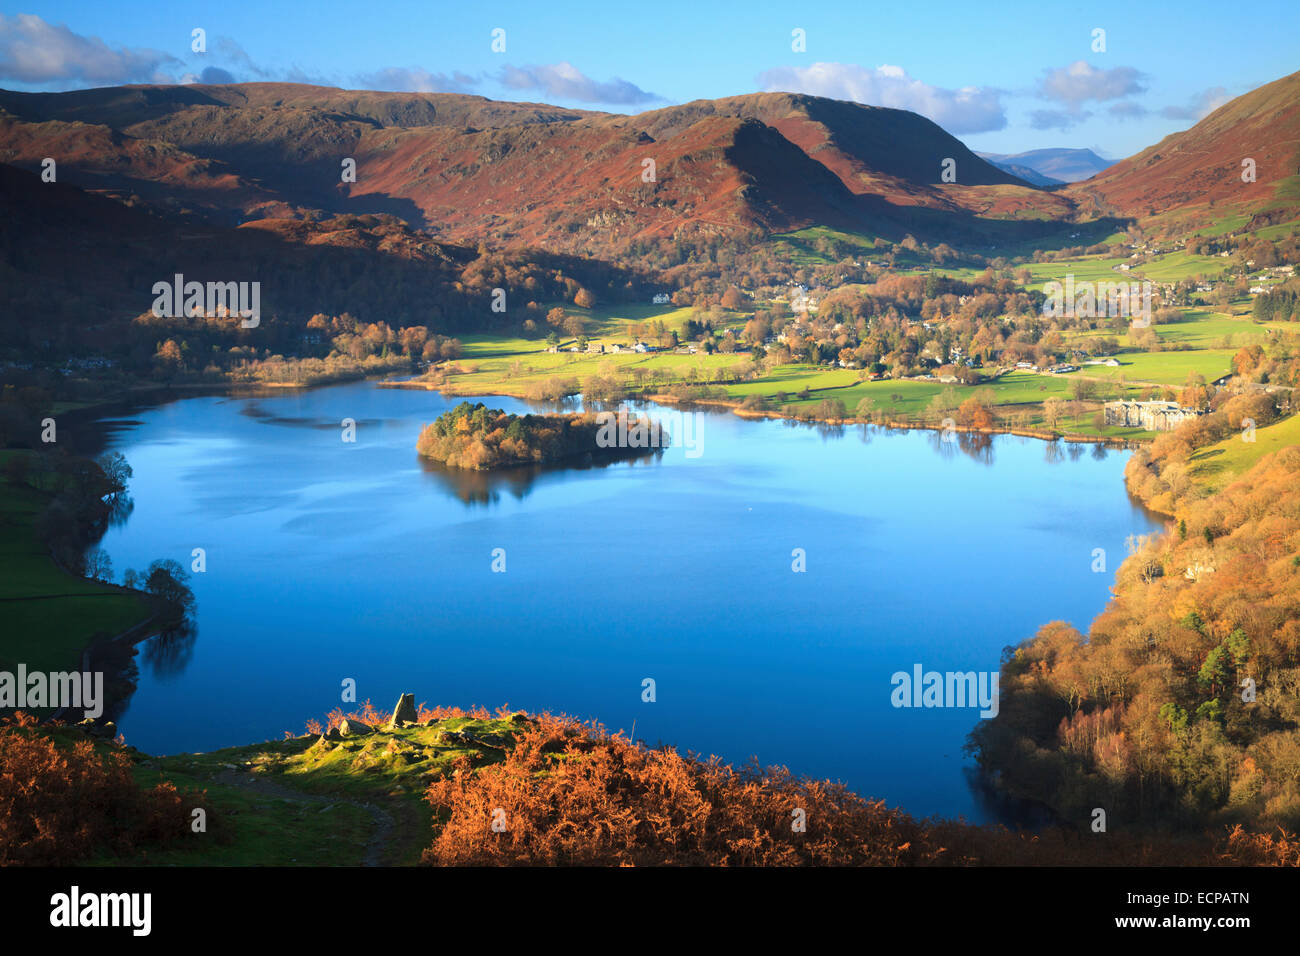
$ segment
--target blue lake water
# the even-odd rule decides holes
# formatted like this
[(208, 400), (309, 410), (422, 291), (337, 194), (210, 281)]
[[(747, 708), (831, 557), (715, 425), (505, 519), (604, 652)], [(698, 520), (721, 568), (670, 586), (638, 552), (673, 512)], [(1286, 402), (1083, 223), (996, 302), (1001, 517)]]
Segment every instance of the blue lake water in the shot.
[[(193, 548), (205, 549), (206, 572), (194, 575), (197, 632), (193, 639), (141, 645), (137, 688), (118, 724), (129, 742), (149, 752), (201, 751), (280, 736), (339, 705), (342, 680), (355, 679), (359, 696), (387, 709), (403, 691), (431, 704), (552, 710), (636, 732), (637, 738), (744, 763), (749, 758), (836, 780), (913, 812), (988, 820), (991, 813), (969, 786), (961, 744), (979, 718), (977, 709), (895, 709), (890, 675), (917, 665), (940, 671), (996, 671), (1001, 650), (1057, 618), (1084, 628), (1104, 606), (1128, 537), (1157, 527), (1126, 495), (1121, 472), (1128, 453), (999, 436), (980, 449), (941, 441), (938, 433), (798, 426), (709, 413), (699, 426), (698, 458), (674, 447), (651, 459), (595, 468), (457, 476), (421, 461), (413, 451), (419, 429), (455, 402), (429, 392), (384, 389), (362, 383), (268, 396), (187, 398), (104, 423), (108, 448), (123, 451), (133, 468), (134, 512), (101, 541), (119, 573), (167, 556), (190, 568)], [(1106, 549), (1110, 572), (1093, 573), (1095, 548)], [(525, 404), (503, 397), (484, 402), (518, 412)], [(345, 417), (356, 421), (356, 442), (341, 440)], [(491, 571), (496, 548), (505, 549), (506, 573)], [(806, 553), (806, 572), (791, 571), (796, 547)], [(641, 700), (645, 678), (655, 680), (655, 702)]]

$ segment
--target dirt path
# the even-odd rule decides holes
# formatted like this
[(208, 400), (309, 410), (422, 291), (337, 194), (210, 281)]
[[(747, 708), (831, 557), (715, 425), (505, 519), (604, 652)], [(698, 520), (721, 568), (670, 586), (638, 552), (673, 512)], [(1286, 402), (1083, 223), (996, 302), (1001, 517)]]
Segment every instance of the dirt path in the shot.
[(286, 787), (274, 781), (245, 772), (224, 770), (212, 778), (215, 782), (271, 798), (316, 805), (346, 803), (364, 810), (370, 815), (374, 824), (374, 832), (367, 842), (361, 866), (370, 867), (384, 866), (383, 855), (391, 841), (395, 827), (392, 815), (386, 810), (373, 804), (349, 799), (308, 793)]

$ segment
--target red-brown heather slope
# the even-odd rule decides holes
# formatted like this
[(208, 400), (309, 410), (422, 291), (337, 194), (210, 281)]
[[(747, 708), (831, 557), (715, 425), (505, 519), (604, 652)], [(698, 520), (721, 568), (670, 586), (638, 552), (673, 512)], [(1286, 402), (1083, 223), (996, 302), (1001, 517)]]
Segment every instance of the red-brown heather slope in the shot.
[(165, 140), (137, 138), (103, 125), (53, 120), (35, 123), (25, 122), (0, 112), (0, 162), (38, 170), (47, 157), (56, 160), (55, 174), (68, 173), (84, 188), (115, 193), (125, 198), (132, 195), (177, 212), (191, 205), (202, 206), (216, 204), (244, 210), (259, 210), (260, 215), (286, 214), (290, 209), (273, 193), (237, 174), (222, 161), (193, 155)]
[[(455, 95), (381, 93), (277, 83), (178, 87), (128, 87), (58, 94), (0, 93), (0, 106), (11, 115), (0, 129), (0, 148), (12, 163), (34, 169), (43, 155), (54, 155), (72, 184), (155, 199), (143, 182), (184, 185), (180, 201), (222, 222), (313, 210), (392, 213), (453, 241), (537, 244), (571, 252), (614, 251), (635, 240), (686, 234), (748, 235), (820, 224), (862, 229), (892, 218), (896, 227), (917, 206), (970, 218), (972, 209), (993, 217), (1028, 209), (1058, 220), (1073, 213), (1067, 200), (1025, 186), (986, 162), (930, 121), (911, 113), (780, 92), (690, 103), (629, 117)], [(72, 148), (63, 132), (73, 122), (99, 132), (96, 148)], [(958, 185), (939, 182), (944, 159), (956, 159)], [(356, 160), (356, 183), (344, 183), (340, 174), (344, 158)], [(647, 158), (655, 162), (654, 183), (642, 180)]]
[[(1172, 210), (1198, 211), (1209, 216), (1209, 205), (1222, 206), (1212, 218), (1237, 212), (1253, 212), (1279, 205), (1300, 206), (1300, 71), (1268, 84), (1232, 100), (1184, 132), (1174, 134), (1088, 180), (1070, 186), (1064, 191), (1085, 206), (1129, 216), (1150, 217)], [(1256, 182), (1242, 182), (1243, 159), (1255, 160)]]

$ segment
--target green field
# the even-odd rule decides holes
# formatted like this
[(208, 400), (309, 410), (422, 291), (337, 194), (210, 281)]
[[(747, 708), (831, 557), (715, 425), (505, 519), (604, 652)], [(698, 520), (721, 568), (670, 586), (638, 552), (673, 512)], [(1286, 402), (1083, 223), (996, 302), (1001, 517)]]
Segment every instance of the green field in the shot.
[(862, 258), (883, 257), (884, 249), (875, 249), (873, 237), (863, 233), (849, 232), (822, 226), (816, 226), (789, 233), (773, 235), (769, 241), (775, 253), (798, 265), (809, 266), (829, 264), (845, 257)]
[(1231, 361), (1236, 349), (1196, 349), (1184, 351), (1168, 351), (1153, 353), (1123, 350), (1113, 357), (1120, 363), (1117, 367), (1103, 366), (1084, 366), (1081, 372), (1061, 376), (1067, 379), (1073, 375), (1112, 380), (1122, 377), (1128, 382), (1147, 382), (1163, 386), (1179, 387), (1187, 383), (1188, 373), (1196, 373), (1204, 377), (1207, 382), (1211, 382), (1231, 371)]
[[(1248, 318), (1235, 318), (1218, 313), (1204, 310), (1188, 310), (1181, 321), (1154, 326), (1161, 343), (1187, 345), (1197, 349), (1217, 348), (1224, 339), (1231, 339), (1234, 348), (1267, 338), (1269, 326), (1255, 323)], [(1281, 323), (1270, 323), (1275, 326)]]
[(1086, 281), (1090, 282), (1105, 281), (1131, 281), (1131, 276), (1116, 269), (1120, 264), (1130, 261), (1124, 257), (1089, 256), (1060, 262), (1027, 263), (1024, 267), (1030, 271), (1033, 285), (1039, 285), (1054, 280), (1063, 282), (1067, 276), (1072, 275), (1076, 283)]
[(1293, 416), (1256, 430), (1253, 442), (1244, 441), (1241, 433), (1198, 450), (1190, 456), (1191, 474), (1194, 480), (1208, 491), (1216, 491), (1247, 471), (1266, 455), (1288, 446), (1300, 445), (1300, 415)]
[(1176, 282), (1202, 275), (1208, 278), (1217, 277), (1229, 264), (1231, 260), (1215, 256), (1194, 255), (1183, 250), (1158, 256), (1134, 269), (1141, 277), (1156, 282)]
[[(116, 635), (145, 619), (149, 611), (137, 594), (68, 574), (55, 563), (35, 534), (34, 521), (51, 496), (28, 485), (18, 486), (0, 480), (0, 605), (5, 617), (5, 636), (0, 645), (0, 666), (7, 670), (21, 662), (32, 670), (57, 671), (79, 668), (81, 652), (98, 632)], [(13, 455), (30, 453), (18, 451), (0, 451), (0, 463)]]

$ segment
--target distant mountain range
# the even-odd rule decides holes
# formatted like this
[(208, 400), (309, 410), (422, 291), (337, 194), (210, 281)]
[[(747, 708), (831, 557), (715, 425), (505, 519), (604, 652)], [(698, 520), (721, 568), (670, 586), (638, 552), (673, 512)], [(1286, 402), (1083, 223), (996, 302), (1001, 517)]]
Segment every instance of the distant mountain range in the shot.
[(1042, 148), (1015, 154), (1000, 154), (981, 152), (976, 155), (1034, 185), (1043, 186), (1053, 186), (1085, 180), (1113, 165), (1114, 161), (1104, 159), (1090, 149), (1074, 148)]

